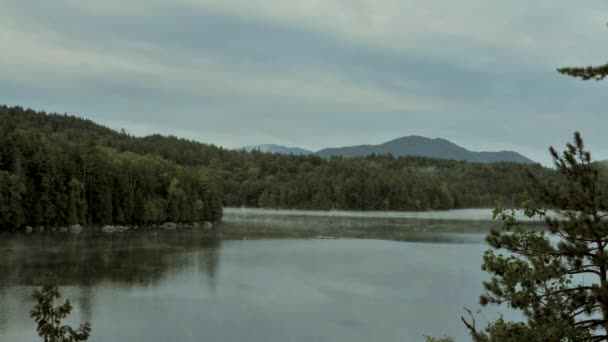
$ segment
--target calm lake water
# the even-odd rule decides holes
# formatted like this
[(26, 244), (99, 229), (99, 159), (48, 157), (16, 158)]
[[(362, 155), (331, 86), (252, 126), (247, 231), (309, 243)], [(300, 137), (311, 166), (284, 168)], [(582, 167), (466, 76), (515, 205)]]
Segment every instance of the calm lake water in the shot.
[[(76, 324), (86, 320), (93, 324), (92, 341), (235, 341), (307, 341), (424, 341), (424, 335), (450, 335), (461, 341), (469, 340), (460, 319), (464, 306), (476, 311), (485, 275), (480, 269), (482, 253), (487, 249), (481, 233), (424, 232), (399, 235), (399, 240), (342, 238), (338, 239), (281, 239), (255, 235), (255, 230), (236, 240), (246, 230), (239, 226), (248, 224), (228, 210), (225, 225), (239, 233), (215, 236), (195, 231), (147, 232), (62, 234), (0, 235), (0, 341), (36, 341), (35, 326), (28, 313), (33, 304), (31, 293), (44, 273), (51, 271), (59, 275), (62, 294), (71, 300), (75, 308), (70, 322)], [(477, 324), (496, 317), (500, 308), (484, 308)]]

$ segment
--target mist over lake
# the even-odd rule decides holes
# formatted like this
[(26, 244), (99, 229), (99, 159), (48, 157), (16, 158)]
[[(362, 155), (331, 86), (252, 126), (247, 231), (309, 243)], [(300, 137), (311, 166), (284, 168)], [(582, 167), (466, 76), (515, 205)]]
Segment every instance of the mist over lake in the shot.
[[(52, 271), (58, 275), (61, 292), (76, 306), (70, 322), (90, 321), (93, 325), (92, 341), (200, 341), (202, 336), (208, 341), (422, 341), (425, 335), (451, 335), (459, 342), (469, 335), (459, 319), (464, 313), (463, 306), (476, 311), (485, 275), (480, 268), (482, 254), (487, 249), (481, 227), (493, 224), (484, 218), (489, 210), (440, 212), (433, 214), (356, 214), (359, 224), (366, 223), (368, 232), (387, 227), (384, 216), (390, 217), (390, 227), (397, 227), (400, 219), (404, 227), (417, 226), (419, 231), (373, 238), (351, 238), (329, 239), (338, 229), (325, 233), (309, 229), (310, 238), (293, 238), (289, 232), (308, 228), (326, 229), (332, 223), (311, 212), (272, 212), (253, 210), (228, 209), (225, 214), (225, 222), (217, 227), (225, 232), (218, 235), (192, 230), (112, 233), (86, 232), (79, 234), (23, 234), (3, 236), (0, 245), (0, 341), (33, 341), (37, 335), (28, 312), (33, 303), (30, 295), (44, 273)], [(473, 232), (449, 232), (450, 225), (463, 228), (463, 222), (477, 222)], [(482, 315), (489, 320), (497, 317), (498, 307), (486, 307)], [(270, 237), (265, 230), (275, 226), (281, 221), (283, 238), (274, 229)], [(349, 233), (348, 221), (343, 221), (339, 227), (344, 235)], [(436, 228), (439, 221), (441, 231), (425, 231), (425, 225)], [(345, 219), (349, 214), (325, 215)], [(294, 214), (298, 217), (293, 226), (288, 223)], [(283, 221), (269, 220), (269, 216), (282, 217)]]

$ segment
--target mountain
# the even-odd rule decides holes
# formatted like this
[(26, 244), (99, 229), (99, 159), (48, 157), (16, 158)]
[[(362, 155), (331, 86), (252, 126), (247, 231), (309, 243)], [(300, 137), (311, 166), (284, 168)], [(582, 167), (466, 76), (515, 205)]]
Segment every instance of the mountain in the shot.
[(500, 161), (521, 163), (526, 164), (534, 164), (535, 162), (516, 152), (510, 151), (488, 152), (478, 152), (470, 151), (447, 140), (439, 138), (434, 139), (418, 136), (406, 136), (377, 145), (364, 145), (336, 148), (328, 148), (321, 150), (315, 153), (323, 157), (342, 156), (347, 158), (354, 157), (365, 156), (373, 154), (391, 154), (395, 156), (420, 156), (433, 158), (459, 160), (471, 162), (491, 163)]
[(243, 147), (244, 150), (248, 151), (257, 150), (261, 152), (271, 153), (275, 153), (289, 155), (308, 155), (314, 152), (304, 149), (295, 147), (289, 147), (271, 144), (264, 144), (262, 145), (256, 145)]

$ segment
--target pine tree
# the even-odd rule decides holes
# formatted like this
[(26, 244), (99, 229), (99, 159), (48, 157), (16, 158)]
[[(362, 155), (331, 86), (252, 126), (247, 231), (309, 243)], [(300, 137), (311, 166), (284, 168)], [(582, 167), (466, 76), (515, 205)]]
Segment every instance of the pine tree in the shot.
[[(492, 232), (486, 239), (491, 248), (484, 256), (482, 269), (490, 273), (492, 277), (490, 281), (484, 282), (485, 293), (481, 297), (481, 305), (504, 304), (521, 311), (527, 319), (526, 323), (505, 322), (501, 319), (488, 325), (485, 332), (478, 332), (473, 322), (464, 321), (476, 342), (495, 341), (608, 341), (608, 205), (597, 163), (592, 162), (590, 153), (585, 150), (582, 138), (577, 131), (573, 143), (567, 144), (566, 150), (560, 154), (554, 149), (549, 148), (556, 167), (563, 179), (558, 183), (551, 183), (532, 177), (539, 191), (538, 199), (524, 198), (522, 208), (527, 216), (545, 218), (546, 231), (523, 228), (515, 218), (515, 210), (496, 207), (494, 217), (502, 221), (504, 229)], [(557, 211), (557, 217), (547, 217), (547, 212), (539, 203)]]
[[(504, 231), (494, 231), (486, 238), (493, 250), (486, 252), (482, 268), (492, 275), (492, 279), (484, 284), (485, 292), (481, 297), (481, 304), (507, 304), (511, 307), (522, 311), (527, 318), (527, 322), (505, 322), (502, 318), (489, 324), (483, 333), (476, 329), (473, 314), (472, 321), (463, 320), (475, 342), (497, 341), (608, 341), (608, 202), (606, 198), (598, 164), (591, 161), (591, 154), (585, 150), (581, 134), (576, 131), (573, 144), (567, 144), (567, 148), (561, 155), (551, 146), (550, 151), (558, 171), (563, 177), (563, 184), (551, 184), (531, 175), (539, 192), (538, 200), (558, 212), (559, 218), (546, 218), (546, 210), (539, 207), (536, 201), (529, 199), (523, 201), (522, 207), (527, 216), (544, 218), (548, 229), (547, 233), (521, 228), (513, 210), (508, 211), (499, 207), (495, 208), (494, 217), (503, 222)], [(584, 80), (601, 80), (608, 76), (608, 64), (599, 66), (558, 68), (559, 73)], [(500, 254), (499, 250), (509, 251), (509, 255)]]
[(608, 76), (608, 63), (598, 66), (576, 67), (565, 67), (557, 69), (559, 73), (584, 80), (594, 80), (598, 81), (603, 79)]
[(608, 63), (600, 66), (576, 67), (569, 67), (559, 68), (558, 71), (560, 73), (584, 80), (601, 80), (608, 76)]
[(25, 187), (20, 178), (16, 175), (9, 175), (9, 185), (10, 205), (9, 203), (10, 213), (9, 217), (10, 219), (10, 223), (15, 227), (20, 227), (24, 224), (26, 219), (22, 204), (22, 197), (25, 192)]
[(83, 197), (84, 188), (83, 184), (76, 179), (72, 179), (69, 183), (69, 198), (67, 210), (67, 223), (70, 224), (84, 223), (84, 217), (86, 209), (85, 201)]

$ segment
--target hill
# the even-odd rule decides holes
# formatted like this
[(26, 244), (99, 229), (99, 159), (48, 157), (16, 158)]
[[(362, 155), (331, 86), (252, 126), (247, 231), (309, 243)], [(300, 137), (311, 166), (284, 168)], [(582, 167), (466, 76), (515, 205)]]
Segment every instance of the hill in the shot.
[(419, 156), (433, 158), (454, 160), (483, 163), (504, 162), (512, 162), (526, 164), (534, 164), (535, 162), (524, 156), (516, 152), (510, 151), (488, 152), (478, 152), (470, 151), (447, 140), (439, 138), (434, 139), (418, 136), (406, 136), (377, 145), (364, 145), (336, 148), (328, 148), (318, 151), (317, 154), (323, 157), (340, 156), (348, 158), (365, 156), (373, 154), (380, 155), (391, 154), (396, 157), (401, 156)]
[(220, 181), (213, 170), (199, 166), (193, 161), (191, 165), (175, 162), (180, 159), (188, 161), (188, 154), (176, 154), (180, 146), (169, 138), (155, 137), (136, 138), (77, 117), (62, 115), (51, 115), (15, 107), (0, 106), (0, 231), (19, 229), (27, 226), (53, 228), (81, 225), (96, 226), (114, 225), (158, 225), (168, 221), (189, 224), (206, 221), (219, 222), (222, 216), (223, 193)]

